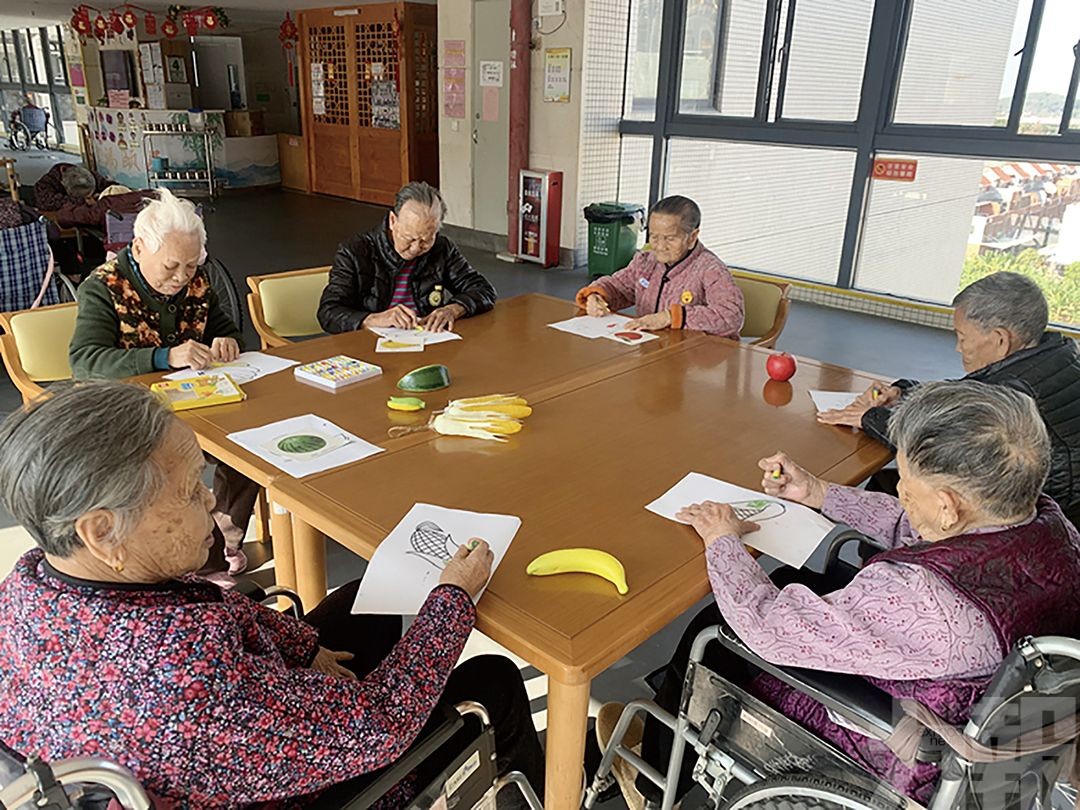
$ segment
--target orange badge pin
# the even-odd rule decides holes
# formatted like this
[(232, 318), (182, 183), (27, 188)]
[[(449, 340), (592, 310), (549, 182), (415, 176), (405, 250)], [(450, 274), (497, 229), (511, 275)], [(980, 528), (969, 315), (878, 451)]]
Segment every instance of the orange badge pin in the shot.
[(682, 293), (681, 298), (681, 303), (684, 305), (688, 305), (692, 303), (694, 299), (694, 296), (692, 292), (687, 290)]

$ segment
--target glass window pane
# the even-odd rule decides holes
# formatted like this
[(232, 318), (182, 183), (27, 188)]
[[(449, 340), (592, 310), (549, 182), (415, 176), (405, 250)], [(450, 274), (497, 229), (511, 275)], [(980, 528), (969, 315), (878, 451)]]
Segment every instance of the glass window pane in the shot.
[(705, 245), (732, 266), (832, 284), (836, 282), (855, 159), (854, 152), (729, 142), (671, 139), (665, 194), (682, 194), (698, 201), (703, 215), (701, 238)]
[(857, 116), (862, 82), (874, 5), (873, 0), (797, 0), (782, 113), (782, 118), (845, 121), (854, 121)]
[(947, 305), (961, 288), (989, 273), (1001, 271), (1019, 272), (1034, 278), (1047, 296), (1053, 322), (1080, 325), (1080, 165), (1017, 161), (990, 161), (966, 158), (919, 156), (915, 182), (872, 181), (857, 264), (856, 285), (860, 288)]
[(36, 82), (40, 84), (48, 84), (47, 74), (45, 66), (46, 52), (45, 44), (42, 40), (39, 29), (29, 29), (29, 38), (31, 46), (33, 50), (33, 63), (36, 76)]
[(618, 200), (623, 202), (638, 203), (644, 206), (648, 206), (651, 175), (651, 166), (653, 146), (652, 138), (646, 137), (622, 136), (620, 147), (620, 160)]
[(8, 32), (0, 32), (0, 36), (2, 40), (3, 49), (0, 53), (0, 81), (13, 83), (18, 81), (18, 69), (15, 57), (14, 48)]
[(663, 0), (632, 0), (630, 8), (626, 72), (626, 87), (623, 117), (630, 120), (651, 120), (655, 118), (661, 32)]
[(894, 117), (897, 123), (953, 125), (1005, 126), (1020, 58), (1018, 53), (1023, 47), (1033, 0), (981, 0), (974, 15), (969, 0), (914, 0)]
[(684, 41), (680, 95), (680, 112), (687, 113), (752, 117), (754, 112), (766, 8), (766, 0), (706, 0), (690, 4), (687, 15)]
[(1045, 6), (1023, 108), (1019, 131), (1023, 134), (1058, 134), (1059, 127), (1074, 63), (1073, 47), (1080, 39), (1080, 11), (1075, 0), (1048, 0)]

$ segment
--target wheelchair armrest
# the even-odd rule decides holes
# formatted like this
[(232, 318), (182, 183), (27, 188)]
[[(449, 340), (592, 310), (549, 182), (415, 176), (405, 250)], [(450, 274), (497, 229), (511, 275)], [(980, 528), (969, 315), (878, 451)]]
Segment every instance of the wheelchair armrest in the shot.
[(835, 535), (832, 540), (827, 551), (823, 570), (828, 571), (838, 565), (845, 565), (840, 558), (843, 549), (851, 543), (858, 543), (860, 557), (865, 559), (882, 549), (873, 543), (863, 534), (852, 529), (847, 529)]
[(292, 590), (276, 585), (265, 588), (251, 577), (237, 578), (233, 589), (238, 593), (264, 605), (279, 596), (288, 599), (290, 603), (289, 611), (296, 619), (302, 619), (304, 615), (304, 608), (299, 596)]

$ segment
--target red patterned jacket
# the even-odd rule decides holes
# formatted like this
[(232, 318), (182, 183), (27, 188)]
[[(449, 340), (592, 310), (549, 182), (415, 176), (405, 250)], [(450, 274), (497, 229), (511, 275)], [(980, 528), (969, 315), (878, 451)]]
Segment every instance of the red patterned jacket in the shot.
[(25, 554), (0, 586), (0, 739), (15, 750), (52, 759), (79, 756), (103, 757), (125, 764), (154, 795), (192, 810), (272, 802), (312, 793), (391, 763), (409, 747), (432, 712), (476, 619), (469, 595), (455, 586), (436, 587), (401, 642), (375, 671), (359, 682), (332, 678), (308, 668), (318, 646), (315, 629), (194, 577), (154, 586), (92, 584), (55, 573), (39, 549)]

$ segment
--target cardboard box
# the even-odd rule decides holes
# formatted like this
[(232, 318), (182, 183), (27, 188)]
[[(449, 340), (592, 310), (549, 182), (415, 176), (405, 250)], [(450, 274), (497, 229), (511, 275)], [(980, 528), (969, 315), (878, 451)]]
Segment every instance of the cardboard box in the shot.
[(264, 119), (263, 112), (258, 110), (249, 111), (225, 111), (225, 128), (227, 137), (245, 137), (260, 136), (265, 134)]
[(277, 135), (278, 145), (279, 164), (283, 188), (307, 192), (311, 192), (308, 167), (307, 145), (303, 136), (280, 133)]

